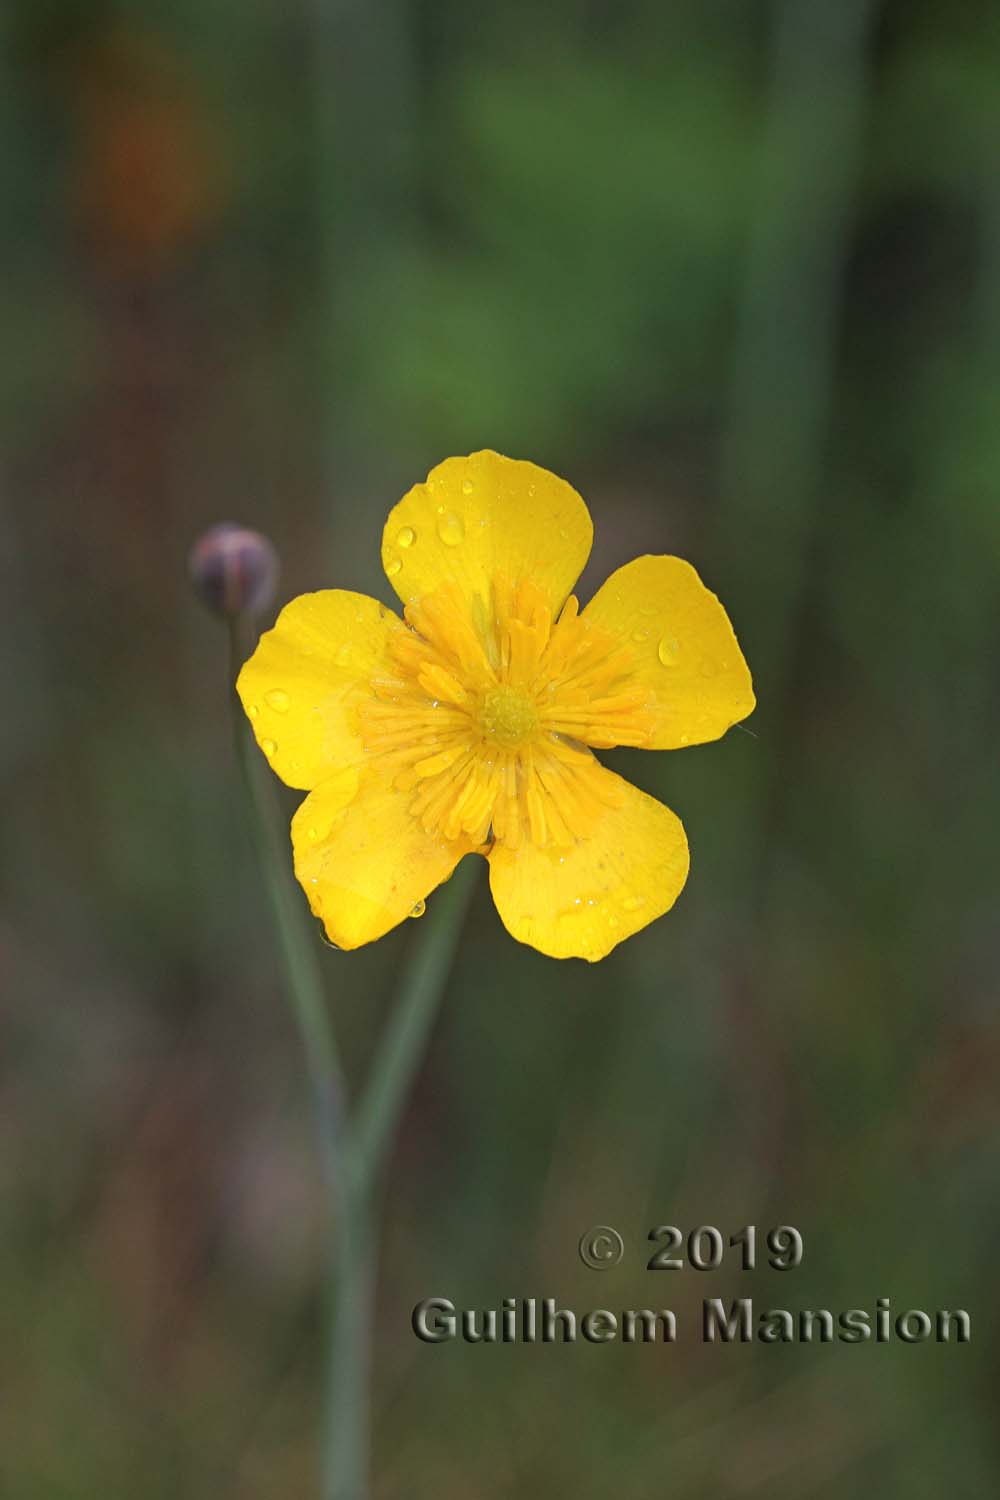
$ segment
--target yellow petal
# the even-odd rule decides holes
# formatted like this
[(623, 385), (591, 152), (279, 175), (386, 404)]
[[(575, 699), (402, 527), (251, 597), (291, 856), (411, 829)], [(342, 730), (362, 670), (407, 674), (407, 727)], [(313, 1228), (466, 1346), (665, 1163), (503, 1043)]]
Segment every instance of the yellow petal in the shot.
[(382, 559), (386, 573), (403, 602), (410, 603), (449, 582), (455, 582), (468, 600), (478, 600), (480, 609), (489, 607), (494, 577), (502, 577), (512, 585), (529, 578), (555, 613), (561, 607), (588, 559), (592, 541), (592, 523), (585, 502), (567, 482), (529, 462), (511, 460), (489, 450), (449, 459), (433, 469), (425, 482), (411, 489), (390, 514), (383, 536)]
[(750, 714), (755, 705), (750, 673), (721, 602), (703, 584), (694, 568), (682, 558), (644, 555), (613, 573), (583, 612), (582, 619), (597, 624), (629, 646), (635, 664), (629, 678), (648, 691), (645, 707), (652, 714), (652, 733), (643, 748), (666, 750), (713, 740)]
[(362, 751), (355, 711), (358, 702), (370, 697), (370, 680), (377, 673), (397, 674), (386, 646), (393, 632), (405, 628), (396, 616), (373, 598), (340, 590), (328, 590), (299, 596), (283, 608), (274, 627), (261, 636), (258, 646), (239, 674), (237, 689), (257, 739), (276, 773), (290, 786), (310, 790), (333, 770), (361, 759)]
[(460, 858), (473, 848), (466, 840), (445, 841), (427, 833), (407, 809), (412, 797), (396, 790), (370, 768), (350, 768), (326, 779), (307, 796), (292, 819), (292, 840), (296, 875), (307, 894), (313, 913), (322, 919), (329, 940), (342, 949), (352, 949), (378, 938), (414, 912), (427, 895), (449, 877)]
[(491, 890), (499, 913), (511, 936), (555, 958), (580, 957), (593, 962), (607, 955), (618, 943), (670, 909), (685, 883), (689, 866), (688, 846), (682, 823), (671, 810), (606, 769), (603, 774), (617, 784), (617, 806), (608, 807), (594, 824), (592, 835), (567, 847), (540, 848), (528, 842), (515, 851), (497, 843), (489, 854)]

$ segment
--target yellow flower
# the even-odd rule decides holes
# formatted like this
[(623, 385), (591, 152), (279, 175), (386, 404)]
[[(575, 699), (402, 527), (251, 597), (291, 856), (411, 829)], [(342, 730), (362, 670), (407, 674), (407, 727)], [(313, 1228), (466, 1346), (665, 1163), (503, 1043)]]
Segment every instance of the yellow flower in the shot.
[(383, 534), (382, 565), (405, 607), (405, 623), (375, 599), (338, 589), (307, 594), (288, 603), (240, 673), (237, 688), (260, 745), (283, 782), (309, 792), (291, 822), (296, 874), (333, 944), (350, 949), (378, 938), (414, 912), (470, 851), (486, 855), (495, 905), (510, 934), (552, 956), (597, 959), (671, 907), (687, 879), (689, 860), (684, 827), (671, 811), (603, 766), (592, 752), (617, 745), (667, 750), (716, 739), (755, 707), (751, 678), (724, 609), (688, 563), (671, 556), (644, 556), (615, 571), (582, 612), (570, 591), (590, 555), (593, 525), (584, 502), (566, 482), (537, 466), (486, 451), (442, 462), (392, 510)]

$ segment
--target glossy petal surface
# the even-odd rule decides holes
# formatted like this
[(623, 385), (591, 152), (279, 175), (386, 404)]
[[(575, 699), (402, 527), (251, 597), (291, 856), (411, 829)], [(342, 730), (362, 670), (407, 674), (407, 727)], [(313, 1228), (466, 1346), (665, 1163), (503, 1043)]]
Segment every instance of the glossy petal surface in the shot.
[(379, 938), (404, 919), (450, 874), (461, 857), (472, 848), (466, 840), (445, 840), (427, 834), (408, 809), (409, 799), (371, 769), (352, 767), (325, 780), (306, 797), (291, 822), (295, 872), (306, 893), (313, 913), (322, 920), (329, 940), (342, 949), (352, 949)]
[(502, 578), (513, 586), (530, 579), (555, 614), (572, 589), (589, 556), (594, 529), (585, 502), (565, 480), (529, 462), (509, 459), (487, 449), (465, 457), (448, 459), (431, 471), (426, 481), (413, 487), (391, 512), (383, 533), (382, 562), (393, 587), (406, 604), (444, 587), (457, 587), (480, 616), (490, 610), (493, 579)]
[(393, 634), (404, 629), (401, 621), (381, 603), (367, 596), (336, 589), (301, 595), (283, 608), (273, 628), (262, 635), (257, 647), (238, 675), (237, 689), (258, 742), (275, 771), (288, 786), (310, 790), (335, 769), (358, 762), (363, 754), (357, 718), (357, 704), (371, 697), (371, 680), (376, 674), (392, 670), (388, 647)]
[(692, 565), (672, 556), (643, 556), (627, 564), (610, 576), (582, 613), (581, 620), (593, 622), (628, 645), (632, 658), (629, 681), (646, 689), (645, 706), (653, 721), (645, 749), (672, 749), (714, 740), (750, 714), (755, 705), (750, 673), (722, 604), (704, 585)]
[(602, 775), (615, 784), (613, 798), (617, 805), (606, 807), (587, 838), (567, 848), (541, 848), (529, 843), (516, 851), (497, 844), (489, 856), (491, 888), (500, 917), (513, 937), (557, 958), (580, 957), (593, 962), (607, 955), (618, 943), (670, 909), (686, 882), (689, 865), (687, 840), (680, 820), (667, 807), (606, 769)]

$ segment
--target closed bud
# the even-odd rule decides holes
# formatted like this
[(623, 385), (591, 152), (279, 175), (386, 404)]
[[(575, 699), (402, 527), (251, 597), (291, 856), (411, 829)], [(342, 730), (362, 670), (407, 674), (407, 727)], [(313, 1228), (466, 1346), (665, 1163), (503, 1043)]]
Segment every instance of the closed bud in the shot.
[(269, 540), (260, 533), (227, 521), (213, 526), (195, 542), (189, 555), (189, 572), (196, 593), (209, 610), (222, 617), (231, 618), (242, 613), (257, 614), (264, 610), (273, 598), (280, 569), (277, 553)]

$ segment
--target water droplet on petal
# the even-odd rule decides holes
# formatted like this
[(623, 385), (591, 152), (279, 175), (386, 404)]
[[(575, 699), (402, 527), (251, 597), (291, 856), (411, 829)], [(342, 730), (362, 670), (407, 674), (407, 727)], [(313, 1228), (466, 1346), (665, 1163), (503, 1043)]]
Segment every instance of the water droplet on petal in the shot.
[(256, 704), (251, 704), (248, 709), (248, 714), (251, 719), (256, 719), (259, 715), (259, 706)]
[(264, 754), (269, 758), (273, 758), (277, 751), (277, 742), (270, 738), (266, 738), (261, 741), (261, 748)]
[(643, 898), (634, 895), (626, 898), (623, 902), (623, 908), (629, 912), (635, 912), (642, 908), (644, 904)]
[(472, 494), (474, 487), (474, 481), (470, 478), (465, 478), (462, 482), (461, 486), (463, 494), (468, 495)]
[(315, 842), (319, 839), (319, 832), (318, 828), (314, 826), (310, 826), (307, 830), (307, 835), (310, 841)]
[(386, 569), (387, 576), (394, 577), (398, 575), (402, 568), (402, 560), (399, 558), (395, 558), (387, 564)]
[(645, 641), (648, 637), (649, 632), (644, 629), (640, 629), (633, 632), (632, 637), (633, 642), (638, 643)]
[(669, 667), (677, 664), (679, 653), (679, 646), (675, 638), (665, 636), (659, 642), (657, 650), (658, 657), (662, 665)]
[(398, 546), (404, 549), (410, 548), (413, 544), (416, 538), (416, 533), (412, 527), (407, 526), (402, 528), (397, 535), (396, 539)]
[(414, 919), (420, 918), (426, 912), (426, 901), (420, 898), (413, 906), (409, 912), (408, 917)]
[(453, 513), (448, 513), (438, 521), (437, 530), (440, 540), (447, 546), (457, 546), (463, 541), (465, 533), (464, 524), (460, 517)]
[(266, 693), (265, 700), (270, 707), (275, 711), (281, 713), (286, 713), (290, 706), (290, 700), (288, 694), (283, 690), (277, 688)]

